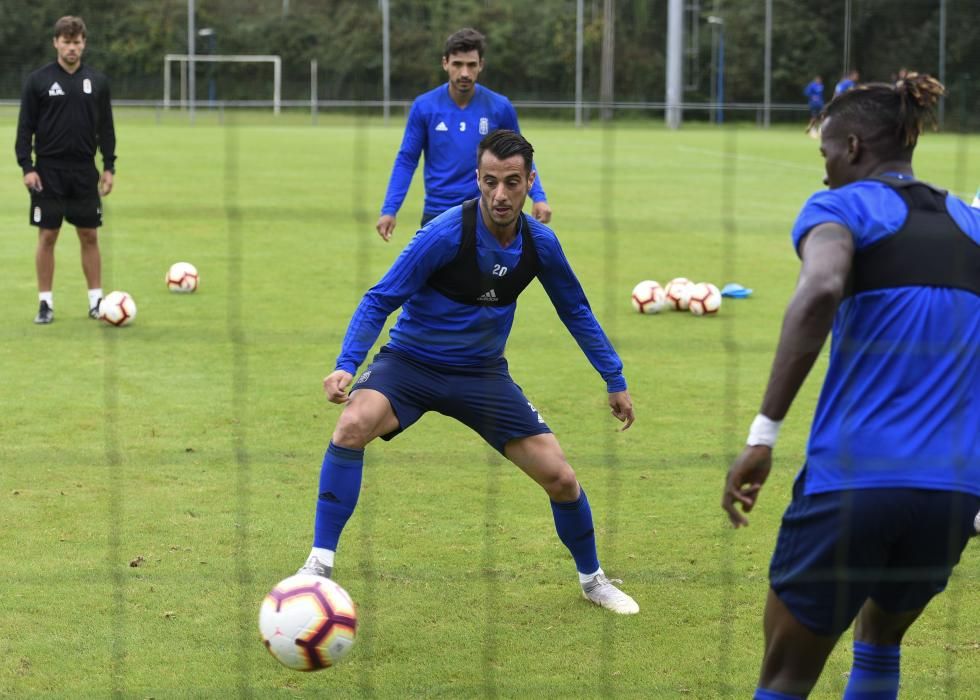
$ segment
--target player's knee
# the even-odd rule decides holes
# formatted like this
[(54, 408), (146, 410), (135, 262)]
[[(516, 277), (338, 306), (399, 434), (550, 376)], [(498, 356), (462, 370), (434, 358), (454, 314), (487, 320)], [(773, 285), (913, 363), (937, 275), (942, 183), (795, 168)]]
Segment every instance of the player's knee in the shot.
[(38, 241), (40, 246), (46, 248), (53, 248), (58, 240), (60, 229), (42, 229), (39, 233)]
[(362, 449), (371, 439), (371, 427), (361, 413), (347, 409), (343, 412), (335, 428), (331, 441), (337, 446), (352, 449)]
[(84, 246), (96, 246), (98, 243), (98, 238), (97, 229), (80, 229), (77, 231), (80, 242)]
[(571, 467), (566, 464), (563, 468), (559, 469), (543, 486), (551, 499), (557, 502), (567, 502), (575, 500), (578, 496), (579, 488), (577, 478)]

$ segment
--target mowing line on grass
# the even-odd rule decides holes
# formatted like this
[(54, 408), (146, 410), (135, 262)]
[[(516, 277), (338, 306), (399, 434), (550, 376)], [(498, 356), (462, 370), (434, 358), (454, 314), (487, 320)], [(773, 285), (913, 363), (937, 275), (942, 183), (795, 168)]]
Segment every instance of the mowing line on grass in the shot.
[(252, 481), (246, 424), (249, 393), (248, 380), (248, 355), (242, 315), (242, 298), (244, 292), (242, 214), (239, 198), (239, 136), (236, 115), (232, 112), (223, 128), (225, 151), (224, 174), (224, 213), (228, 235), (228, 254), (226, 326), (231, 348), (232, 379), (231, 394), (232, 425), (231, 430), (235, 469), (235, 529), (234, 552), (238, 623), (238, 648), (236, 657), (239, 696), (252, 697), (251, 660), (255, 642), (254, 626), (255, 606), (251, 593), (252, 573), (249, 563), (251, 489)]

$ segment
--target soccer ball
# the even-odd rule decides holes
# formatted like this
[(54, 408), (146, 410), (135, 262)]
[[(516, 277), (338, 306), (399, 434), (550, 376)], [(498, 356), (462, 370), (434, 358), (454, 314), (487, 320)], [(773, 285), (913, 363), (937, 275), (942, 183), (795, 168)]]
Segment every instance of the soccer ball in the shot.
[(265, 597), (259, 613), (259, 628), (265, 646), (278, 661), (292, 669), (302, 671), (315, 671), (330, 667), (345, 657), (353, 646), (356, 634), (357, 614), (353, 601), (347, 592), (333, 580), (313, 575), (298, 574), (280, 581)]
[(684, 277), (677, 277), (668, 282), (665, 288), (665, 296), (666, 304), (677, 310), (687, 310), (693, 284), (690, 280)]
[(632, 291), (631, 303), (634, 309), (638, 312), (644, 314), (655, 314), (660, 312), (665, 306), (665, 294), (663, 289), (657, 281), (651, 280), (646, 280), (637, 284)]
[(694, 285), (690, 288), (689, 303), (689, 309), (691, 313), (698, 316), (715, 314), (721, 308), (722, 298), (720, 291), (714, 284), (708, 283), (699, 283)]
[(123, 291), (112, 291), (102, 299), (99, 309), (99, 317), (107, 323), (116, 326), (124, 326), (130, 324), (136, 316), (137, 308), (134, 300), (131, 295)]
[(186, 262), (177, 262), (170, 267), (166, 276), (166, 284), (171, 291), (181, 293), (190, 293), (196, 291), (199, 281), (199, 275), (197, 269), (193, 264)]

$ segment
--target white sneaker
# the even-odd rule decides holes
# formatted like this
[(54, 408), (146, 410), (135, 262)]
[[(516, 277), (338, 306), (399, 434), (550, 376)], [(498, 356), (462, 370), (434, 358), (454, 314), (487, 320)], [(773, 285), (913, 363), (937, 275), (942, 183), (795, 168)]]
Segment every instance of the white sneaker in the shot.
[(302, 567), (297, 572), (297, 574), (319, 576), (325, 578), (331, 578), (332, 571), (332, 567), (328, 566), (319, 560), (315, 555), (311, 554)]
[(588, 600), (595, 604), (620, 614), (635, 614), (639, 612), (639, 607), (634, 599), (619, 589), (613, 584), (622, 584), (622, 580), (607, 578), (604, 573), (599, 573), (587, 582), (582, 584), (583, 596)]

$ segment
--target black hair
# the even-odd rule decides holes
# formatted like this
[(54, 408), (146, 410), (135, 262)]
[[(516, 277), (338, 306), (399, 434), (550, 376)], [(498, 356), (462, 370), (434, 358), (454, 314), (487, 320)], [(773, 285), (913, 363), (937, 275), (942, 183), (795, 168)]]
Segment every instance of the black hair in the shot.
[(458, 53), (464, 53), (476, 50), (480, 59), (483, 59), (485, 48), (485, 36), (473, 28), (463, 28), (449, 36), (446, 41), (443, 57), (448, 59), (451, 54)]
[(817, 121), (833, 120), (832, 130), (837, 133), (842, 130), (859, 134), (869, 149), (882, 158), (909, 158), (927, 121), (936, 124), (935, 106), (945, 93), (945, 86), (930, 75), (911, 72), (894, 83), (869, 83), (860, 85), (836, 96), (823, 110)]
[(503, 160), (520, 154), (524, 159), (526, 173), (530, 174), (533, 161), (533, 147), (522, 135), (512, 130), (499, 129), (490, 133), (481, 140), (478, 147), (478, 166), (484, 153), (488, 151), (499, 159)]

